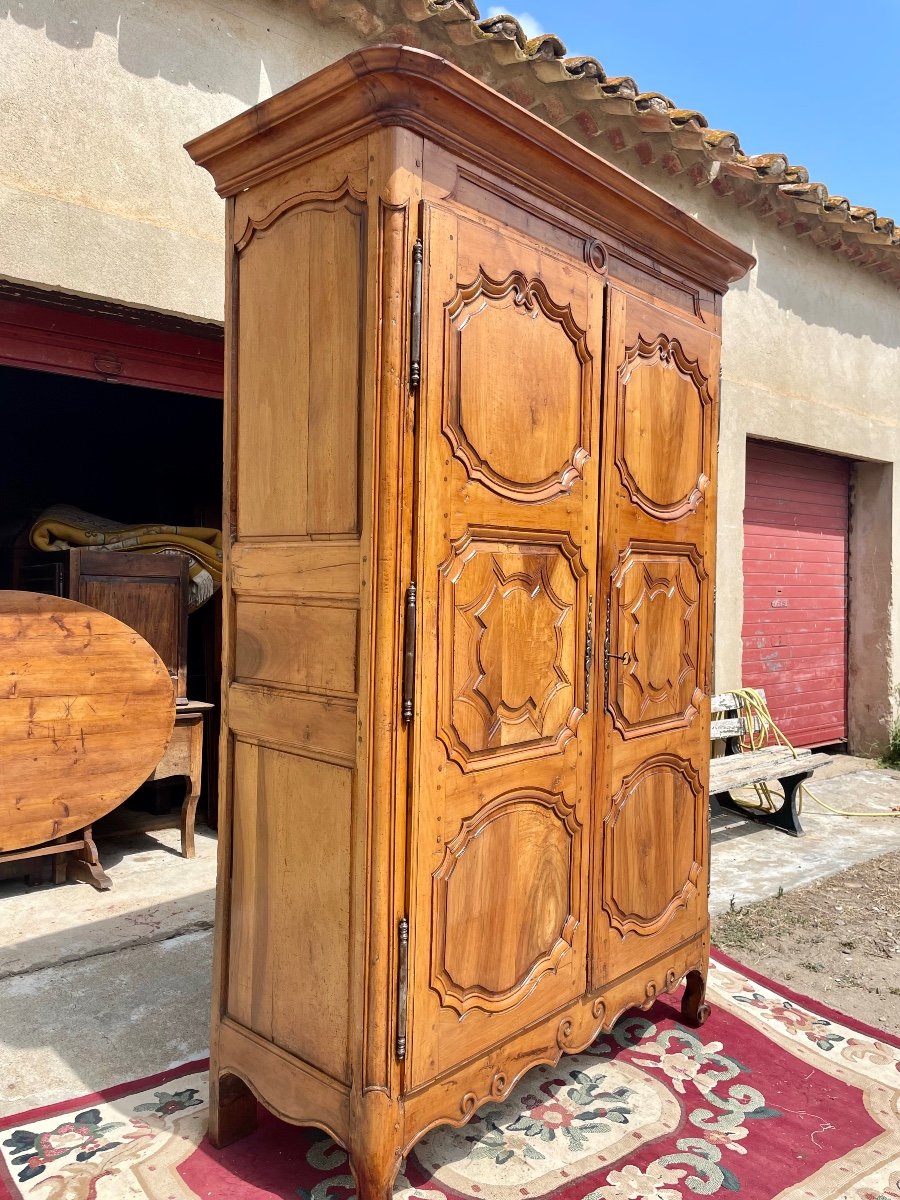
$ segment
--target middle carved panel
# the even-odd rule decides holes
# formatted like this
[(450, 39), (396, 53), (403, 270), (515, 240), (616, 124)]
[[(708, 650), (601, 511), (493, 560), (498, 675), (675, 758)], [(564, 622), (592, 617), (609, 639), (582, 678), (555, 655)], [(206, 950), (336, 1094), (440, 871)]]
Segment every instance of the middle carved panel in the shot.
[(698, 674), (700, 625), (699, 608), (702, 581), (707, 579), (701, 556), (693, 545), (678, 546), (631, 543), (621, 555), (611, 586), (610, 641), (615, 657), (611, 659), (609, 701), (613, 721), (627, 739), (654, 727), (687, 726), (696, 714), (702, 695)]
[(441, 663), (438, 732), (451, 758), (465, 768), (487, 767), (560, 748), (572, 737), (583, 707), (583, 684), (578, 671), (578, 629), (585, 624), (578, 610), (579, 580), (586, 574), (577, 548), (567, 534), (510, 534), (510, 541), (468, 533), (455, 543), (450, 557), (441, 567), (438, 630)]

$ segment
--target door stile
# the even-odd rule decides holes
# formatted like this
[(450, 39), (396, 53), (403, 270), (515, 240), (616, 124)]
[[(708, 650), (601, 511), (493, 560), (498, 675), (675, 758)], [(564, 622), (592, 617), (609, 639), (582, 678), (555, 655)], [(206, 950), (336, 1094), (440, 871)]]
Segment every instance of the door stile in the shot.
[(365, 988), (359, 1018), (362, 1086), (366, 1093), (399, 1094), (402, 1070), (395, 1054), (398, 1006), (399, 921), (407, 911), (406, 883), (409, 733), (400, 718), (402, 686), (403, 599), (411, 577), (414, 461), (412, 409), (408, 378), (412, 246), (418, 233), (422, 139), (406, 130), (389, 129), (370, 136), (372, 239), (372, 304), (379, 317), (371, 327), (378, 332), (372, 376), (376, 379), (371, 436), (373, 449), (371, 570), (366, 572), (373, 615), (367, 636), (368, 688), (372, 699), (368, 722), (359, 732), (367, 747), (365, 841), (356, 847), (365, 873), (359, 927), (366, 938), (361, 950)]
[[(421, 246), (421, 292), (418, 320), (418, 372), (413, 371), (413, 353), (416, 348), (411, 337), (405, 365), (414, 388), (410, 387), (410, 435), (412, 461), (410, 531), (411, 559), (408, 581), (416, 586), (415, 639), (418, 651), (412, 689), (413, 716), (406, 726), (406, 764), (407, 776), (405, 884), (404, 915), (415, 914), (418, 883), (418, 858), (416, 854), (419, 809), (416, 799), (423, 785), (422, 757), (417, 750), (419, 741), (424, 735), (422, 716), (423, 680), (421, 651), (429, 624), (421, 575), (421, 564), (425, 561), (428, 536), (427, 515), (424, 511), (427, 477), (427, 449), (425, 433), (430, 406), (429, 391), (438, 372), (430, 368), (433, 360), (432, 327), (429, 318), (428, 293), (431, 276), (431, 242), (425, 227), (425, 201), (420, 199), (416, 209), (416, 234), (410, 251), (411, 275), (417, 243)], [(412, 998), (417, 985), (416, 968), (418, 928), (415, 921), (405, 930), (405, 1000), (404, 1053), (401, 1067), (402, 1091), (408, 1091), (407, 1078), (416, 1035)], [(410, 312), (417, 301), (410, 290)]]
[(615, 483), (614, 450), (616, 428), (614, 391), (617, 366), (617, 349), (624, 336), (621, 294), (608, 279), (604, 292), (604, 348), (599, 398), (601, 421), (600, 501), (599, 505), (595, 616), (595, 637), (594, 668), (596, 703), (595, 711), (592, 792), (594, 805), (590, 852), (590, 946), (588, 966), (588, 990), (593, 993), (601, 989), (608, 980), (609, 921), (600, 900), (601, 890), (604, 820), (610, 808), (610, 726), (607, 715), (608, 661), (607, 615), (609, 611), (617, 518), (618, 493)]

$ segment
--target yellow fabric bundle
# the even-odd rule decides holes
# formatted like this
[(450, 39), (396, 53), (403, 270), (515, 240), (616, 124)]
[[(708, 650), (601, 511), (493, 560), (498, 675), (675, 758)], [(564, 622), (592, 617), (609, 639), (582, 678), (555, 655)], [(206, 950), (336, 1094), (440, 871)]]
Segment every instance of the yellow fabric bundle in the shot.
[(188, 556), (190, 581), (189, 610), (194, 611), (207, 601), (221, 584), (222, 572), (221, 530), (210, 528), (160, 524), (125, 525), (67, 505), (56, 505), (43, 512), (30, 531), (31, 544), (38, 550), (53, 551), (79, 547), (146, 553), (180, 553)]

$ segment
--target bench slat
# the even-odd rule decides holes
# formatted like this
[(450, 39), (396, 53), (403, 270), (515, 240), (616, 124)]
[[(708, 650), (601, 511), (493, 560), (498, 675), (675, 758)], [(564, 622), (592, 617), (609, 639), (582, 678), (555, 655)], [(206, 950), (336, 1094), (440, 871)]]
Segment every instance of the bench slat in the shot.
[(761, 769), (765, 763), (777, 763), (783, 761), (794, 761), (796, 757), (809, 757), (810, 752), (798, 751), (796, 756), (782, 746), (770, 746), (754, 751), (722, 756), (713, 759), (711, 763), (718, 764), (721, 770), (721, 764), (735, 764), (745, 768), (756, 763)]
[(711, 761), (710, 772), (710, 792), (715, 793), (753, 784), (785, 778), (806, 771), (812, 771), (831, 762), (831, 756), (800, 751), (797, 758), (780, 748), (726, 756)]
[[(711, 711), (716, 712), (725, 712), (736, 711), (740, 705), (738, 699), (733, 692), (725, 692), (727, 693), (716, 694), (711, 697)], [(756, 689), (764, 703), (766, 698), (764, 689)]]

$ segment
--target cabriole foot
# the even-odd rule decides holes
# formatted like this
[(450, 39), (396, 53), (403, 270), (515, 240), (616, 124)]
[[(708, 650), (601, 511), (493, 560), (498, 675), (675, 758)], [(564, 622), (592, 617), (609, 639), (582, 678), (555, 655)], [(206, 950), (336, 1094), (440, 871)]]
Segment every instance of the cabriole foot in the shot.
[(698, 971), (690, 971), (686, 978), (685, 989), (681, 1003), (681, 1013), (685, 1022), (696, 1027), (701, 1027), (706, 1021), (710, 1014), (710, 1006), (705, 1002), (706, 984), (706, 976)]

